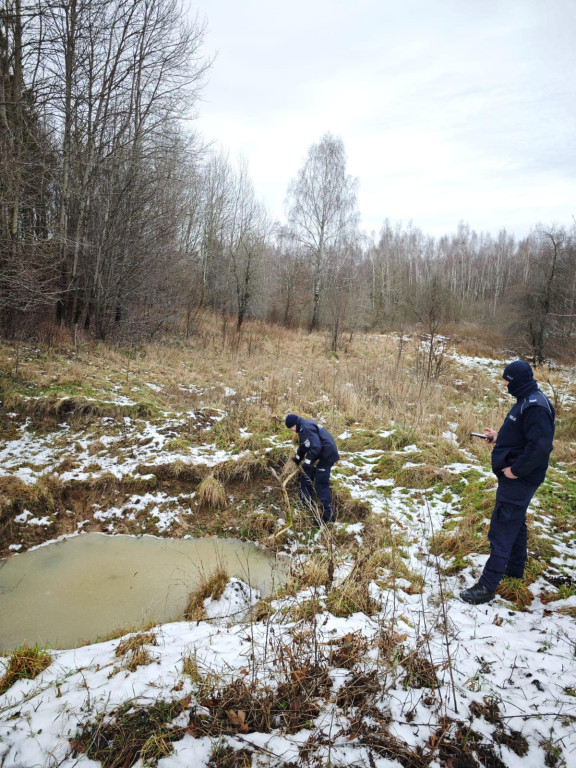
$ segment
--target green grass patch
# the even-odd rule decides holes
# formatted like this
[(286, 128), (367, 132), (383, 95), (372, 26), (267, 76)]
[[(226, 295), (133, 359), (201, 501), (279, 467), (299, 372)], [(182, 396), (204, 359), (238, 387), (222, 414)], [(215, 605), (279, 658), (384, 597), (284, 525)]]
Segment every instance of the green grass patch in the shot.
[(411, 429), (395, 428), (389, 435), (384, 435), (374, 430), (357, 430), (349, 437), (338, 441), (339, 448), (345, 452), (359, 452), (367, 450), (400, 451), (407, 446), (415, 443), (417, 438), (417, 433)]
[(485, 521), (494, 503), (484, 499), (480, 507), (472, 508), (467, 508), (460, 518), (452, 518), (448, 521), (443, 530), (436, 533), (429, 540), (431, 554), (440, 555), (451, 561), (449, 569), (458, 569), (464, 563), (467, 556), (473, 553), (489, 553), (489, 544), (487, 538), (488, 525)]
[(561, 533), (573, 532), (576, 527), (576, 481), (566, 475), (550, 470), (548, 478), (538, 491), (536, 497), (539, 502), (538, 511), (552, 518), (552, 530)]
[(533, 559), (544, 563), (548, 563), (554, 558), (559, 556), (558, 550), (556, 549), (552, 540), (543, 535), (539, 535), (528, 525), (529, 529), (528, 542), (528, 550), (530, 555)]
[(174, 438), (166, 442), (163, 448), (163, 452), (186, 453), (189, 451), (192, 445), (191, 441), (184, 438)]
[(408, 454), (388, 453), (379, 458), (373, 466), (371, 475), (379, 479), (394, 479), (396, 481), (406, 462), (415, 463), (421, 462), (422, 458), (422, 454), (418, 452)]
[(576, 585), (564, 584), (557, 588), (556, 592), (545, 592), (540, 595), (541, 602), (546, 604), (551, 602), (555, 602), (561, 600), (568, 599), (576, 594)]

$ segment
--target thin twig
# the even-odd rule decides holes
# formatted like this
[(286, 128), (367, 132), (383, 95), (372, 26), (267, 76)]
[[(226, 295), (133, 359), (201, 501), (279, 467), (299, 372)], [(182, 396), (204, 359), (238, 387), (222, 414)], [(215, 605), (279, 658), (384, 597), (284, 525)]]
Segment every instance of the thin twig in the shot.
[[(458, 713), (456, 693), (456, 687), (453, 674), (453, 666), (451, 656), (449, 635), (448, 626), (448, 622), (441, 570), (438, 555), (435, 554), (436, 571), (438, 578), (441, 609), (442, 611), (444, 636), (446, 646), (448, 666), (454, 703), (454, 711)], [(434, 545), (435, 539), (432, 516), (428, 500), (425, 494), (424, 499), (430, 523), (431, 536), (434, 552), (438, 551)]]

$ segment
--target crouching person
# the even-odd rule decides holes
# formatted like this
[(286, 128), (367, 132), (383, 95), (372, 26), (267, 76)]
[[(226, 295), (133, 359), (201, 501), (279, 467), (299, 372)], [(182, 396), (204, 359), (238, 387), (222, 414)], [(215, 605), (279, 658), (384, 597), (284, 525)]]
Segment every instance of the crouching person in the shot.
[(289, 414), (284, 421), (287, 427), (298, 434), (299, 440), (299, 446), (293, 461), (298, 465), (303, 461), (300, 485), (300, 500), (306, 507), (311, 507), (313, 490), (315, 490), (322, 507), (322, 523), (334, 522), (331, 492), (329, 484), (332, 466), (340, 459), (336, 444), (331, 434), (325, 429), (312, 420), (306, 419), (295, 414)]

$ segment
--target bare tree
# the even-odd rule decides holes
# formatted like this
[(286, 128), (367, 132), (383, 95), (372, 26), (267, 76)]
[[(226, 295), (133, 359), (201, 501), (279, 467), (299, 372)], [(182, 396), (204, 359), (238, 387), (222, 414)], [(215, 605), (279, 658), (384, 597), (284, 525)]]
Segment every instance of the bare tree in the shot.
[(518, 315), (512, 329), (524, 339), (524, 350), (535, 364), (541, 364), (553, 354), (562, 354), (570, 344), (575, 325), (574, 308), (574, 287), (576, 283), (576, 242), (563, 228), (549, 228), (541, 230), (524, 244), (522, 250), (528, 263), (524, 284), (518, 287), (513, 299)]
[(33, 77), (26, 78), (30, 63), (31, 52), (26, 42), (27, 28), (35, 21), (35, 13), (29, 8), (23, 9), (20, 0), (7, 0), (0, 9), (0, 314), (4, 332), (12, 336), (22, 313), (31, 313), (55, 300), (56, 294), (54, 279), (55, 249), (50, 236), (51, 204), (54, 175), (54, 150), (39, 112), (37, 87)]
[(416, 372), (421, 382), (439, 378), (446, 371), (447, 365), (445, 356), (447, 339), (443, 334), (443, 326), (450, 313), (450, 293), (440, 272), (432, 270), (429, 279), (422, 287), (418, 298), (413, 307), (414, 313), (424, 332), (418, 345), (416, 360)]
[(358, 241), (352, 241), (340, 246), (339, 258), (332, 258), (326, 284), (326, 298), (325, 321), (330, 350), (335, 353), (340, 349), (342, 335), (345, 331), (349, 332), (351, 339), (364, 310), (364, 304), (360, 291), (356, 290), (358, 285), (359, 245)]
[(209, 158), (202, 172), (202, 212), (200, 225), (201, 229), (199, 244), (200, 274), (198, 303), (200, 307), (208, 307), (214, 309), (221, 309), (225, 306), (227, 278), (225, 267), (224, 243), (229, 222), (231, 192), (234, 181), (234, 176), (227, 154), (221, 153)]
[(343, 141), (327, 133), (321, 138), (320, 142), (310, 147), (306, 161), (288, 190), (289, 224), (295, 238), (308, 252), (312, 269), (313, 301), (310, 331), (317, 330), (319, 323), (321, 301), (327, 274), (327, 262), (330, 254), (337, 254), (340, 246), (356, 230), (358, 218), (356, 204), (356, 180), (346, 174), (346, 156)]
[(260, 262), (264, 253), (268, 230), (269, 229), (264, 208), (256, 201), (252, 185), (248, 177), (246, 167), (241, 165), (231, 192), (229, 220), (225, 242), (225, 251), (233, 281), (236, 307), (237, 329), (239, 331), (249, 311), (259, 273)]
[[(199, 56), (205, 27), (196, 21), (187, 24), (177, 0), (69, 0), (53, 4), (41, 0), (43, 24), (41, 67), (47, 95), (46, 107), (59, 143), (59, 165), (57, 190), (58, 214), (54, 237), (60, 244), (61, 272), (61, 300), (58, 306), (58, 318), (67, 323), (90, 327), (103, 338), (114, 324), (127, 317), (127, 305), (144, 292), (145, 276), (155, 274), (149, 262), (161, 247), (165, 254), (167, 229), (156, 213), (163, 207), (153, 204), (156, 198), (164, 200), (171, 185), (163, 174), (174, 174), (172, 160), (181, 143), (178, 120), (193, 109), (210, 63)], [(178, 207), (179, 184), (175, 184), (174, 208)], [(173, 242), (178, 238), (175, 226)]]
[(292, 232), (289, 227), (276, 224), (274, 231), (274, 246), (270, 248), (269, 258), (270, 268), (267, 272), (269, 288), (267, 293), (268, 305), (267, 317), (271, 322), (280, 323), (288, 327), (292, 327), (298, 324), (298, 319), (302, 312), (303, 306), (303, 301), (302, 297), (308, 293), (310, 272), (308, 265), (307, 253), (302, 245), (296, 241)]

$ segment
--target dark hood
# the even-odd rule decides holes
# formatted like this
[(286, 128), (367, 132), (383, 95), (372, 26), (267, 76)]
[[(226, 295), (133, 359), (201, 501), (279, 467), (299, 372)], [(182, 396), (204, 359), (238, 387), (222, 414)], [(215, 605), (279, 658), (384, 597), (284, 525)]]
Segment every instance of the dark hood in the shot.
[(502, 377), (509, 382), (508, 389), (511, 395), (519, 399), (525, 397), (538, 389), (537, 381), (534, 378), (533, 371), (529, 363), (521, 360), (516, 360), (505, 367)]

